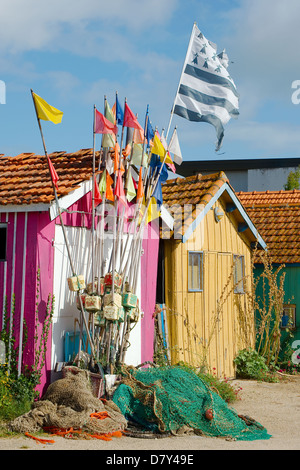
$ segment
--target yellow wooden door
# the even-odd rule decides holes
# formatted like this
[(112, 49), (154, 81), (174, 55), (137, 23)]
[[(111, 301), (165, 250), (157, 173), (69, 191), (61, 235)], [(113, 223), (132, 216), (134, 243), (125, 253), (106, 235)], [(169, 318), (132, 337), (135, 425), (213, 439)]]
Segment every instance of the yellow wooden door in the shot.
[(234, 315), (233, 296), (232, 263), (232, 257), (231, 253), (221, 253), (211, 252), (206, 254), (207, 258), (205, 277), (206, 283), (206, 310), (205, 314), (206, 320), (206, 336), (208, 343), (208, 352), (207, 359), (210, 370), (216, 373), (218, 377), (234, 377), (234, 368), (233, 364), (234, 352)]
[(219, 375), (223, 377), (234, 377), (234, 367), (233, 363), (235, 347), (234, 342), (234, 297), (233, 288), (232, 265), (232, 253), (218, 253), (218, 279), (217, 286), (218, 290), (217, 294), (218, 302), (219, 319), (217, 331), (218, 331), (218, 342), (219, 346), (218, 365)]

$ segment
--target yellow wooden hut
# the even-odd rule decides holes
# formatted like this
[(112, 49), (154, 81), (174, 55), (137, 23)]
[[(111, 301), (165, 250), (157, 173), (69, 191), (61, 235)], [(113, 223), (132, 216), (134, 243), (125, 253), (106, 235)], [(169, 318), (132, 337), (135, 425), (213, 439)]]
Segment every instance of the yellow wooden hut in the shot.
[(166, 226), (162, 226), (161, 237), (163, 263), (164, 305), (167, 321), (166, 328), (168, 344), (172, 363), (185, 362), (214, 373), (219, 377), (235, 377), (235, 370), (233, 360), (239, 350), (245, 347), (254, 346), (254, 313), (251, 307), (251, 287), (252, 271), (251, 254), (254, 246), (265, 249), (265, 244), (246, 212), (230, 184), (224, 172), (211, 175), (199, 175), (169, 180), (162, 186), (164, 206), (172, 215), (174, 221), (172, 231)]

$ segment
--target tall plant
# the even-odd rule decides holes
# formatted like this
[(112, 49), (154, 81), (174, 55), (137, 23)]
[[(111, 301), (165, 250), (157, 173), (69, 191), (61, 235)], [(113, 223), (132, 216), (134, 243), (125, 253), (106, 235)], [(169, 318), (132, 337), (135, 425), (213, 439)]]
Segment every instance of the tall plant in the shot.
[(6, 354), (7, 371), (9, 375), (15, 371), (16, 371), (17, 357), (17, 350), (15, 347), (14, 324), (15, 322), (15, 295), (13, 292), (11, 303), (11, 309), (8, 308), (7, 296), (4, 300), (4, 314), (2, 328), (0, 332), (0, 339), (4, 342)]
[(285, 292), (284, 290), (285, 272), (282, 272), (285, 266), (284, 264), (280, 265), (277, 269), (274, 268), (271, 256), (266, 250), (258, 255), (263, 266), (263, 271), (256, 279), (256, 289), (261, 282), (262, 287), (262, 296), (256, 295), (255, 310), (256, 308), (257, 338), (257, 344), (256, 348), (258, 353), (265, 358), (268, 365), (272, 363), (277, 363), (281, 345), (281, 332), (280, 327), (282, 316)]
[(40, 324), (39, 319), (40, 293), (40, 269), (38, 269), (37, 274), (36, 302), (35, 317), (35, 327), (34, 346), (35, 352), (34, 363), (31, 370), (30, 374), (35, 384), (38, 385), (41, 381), (41, 377), (43, 368), (45, 364), (48, 342), (49, 335), (53, 317), (54, 312), (55, 300), (55, 296), (49, 293), (47, 301), (46, 308), (45, 317), (42, 323), (42, 332), (39, 331)]

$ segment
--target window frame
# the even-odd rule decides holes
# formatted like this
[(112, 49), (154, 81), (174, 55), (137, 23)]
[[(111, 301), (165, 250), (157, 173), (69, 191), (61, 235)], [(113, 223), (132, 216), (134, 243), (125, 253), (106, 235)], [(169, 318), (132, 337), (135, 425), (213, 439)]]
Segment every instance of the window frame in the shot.
[[(234, 290), (234, 294), (245, 294), (245, 256), (243, 255), (237, 254), (233, 254), (233, 270)], [(242, 261), (241, 270), (241, 278), (242, 279), (238, 280), (238, 273), (236, 260), (240, 260)], [(239, 286), (241, 283), (241, 289)]]
[[(286, 330), (284, 329), (295, 330), (296, 328), (296, 304), (283, 304), (283, 309), (281, 317), (280, 326), (281, 329)], [(282, 323), (282, 318), (284, 314), (284, 310), (292, 310), (292, 317), (293, 321), (292, 325), (290, 325), (287, 323), (288, 324), (284, 326)], [(291, 318), (289, 314), (289, 318)]]
[[(8, 261), (7, 260), (7, 234), (8, 224), (6, 223), (1, 222), (0, 225), (0, 232), (3, 229), (5, 229), (5, 246), (3, 250), (4, 253), (4, 257), (1, 257), (1, 255), (2, 247), (0, 250), (0, 262)], [(0, 239), (1, 240), (2, 238), (2, 233)]]
[[(191, 293), (198, 292), (203, 292), (203, 286), (204, 282), (203, 275), (204, 255), (204, 251), (197, 251), (191, 250), (193, 251), (188, 251), (188, 280), (187, 278), (188, 284), (188, 292), (193, 292)], [(192, 279), (190, 279), (190, 255), (198, 255), (199, 257), (199, 265), (198, 269), (199, 287), (195, 288), (194, 284), (193, 273), (193, 269), (192, 272)], [(193, 264), (192, 267), (194, 266)]]

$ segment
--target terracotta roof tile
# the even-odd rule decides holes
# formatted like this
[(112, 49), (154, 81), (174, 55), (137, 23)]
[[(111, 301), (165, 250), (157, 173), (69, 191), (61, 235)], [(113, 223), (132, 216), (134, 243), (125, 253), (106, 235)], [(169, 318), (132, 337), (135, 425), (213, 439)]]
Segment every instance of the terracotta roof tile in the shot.
[[(47, 161), (44, 155), (36, 155), (32, 153), (23, 153), (13, 157), (0, 156), (0, 205), (15, 205), (45, 203), (51, 202), (54, 198), (53, 192), (48, 169)], [(93, 149), (83, 149), (73, 153), (56, 152), (48, 154), (59, 176), (58, 187), (58, 197), (65, 195), (77, 188), (82, 181), (90, 179), (92, 175), (92, 161)], [(99, 150), (96, 154), (97, 163), (99, 158)]]
[(190, 203), (197, 204), (202, 203), (206, 204), (210, 198), (214, 195), (225, 182), (229, 182), (224, 172), (220, 172), (210, 175), (202, 175), (200, 174), (191, 176), (184, 178), (178, 178), (171, 180), (167, 180), (165, 184), (162, 187), (164, 203), (169, 205), (176, 204), (182, 204)]
[[(198, 174), (184, 178), (177, 178), (172, 180), (168, 180), (162, 185), (162, 189), (164, 205), (174, 209), (175, 205), (183, 206), (186, 205), (193, 205), (193, 212), (188, 219), (189, 214), (179, 212), (185, 217), (182, 224), (182, 219), (175, 218), (174, 229), (183, 236), (185, 230), (192, 222), (196, 216), (196, 205), (200, 204), (207, 205), (224, 183), (229, 181), (224, 172), (218, 172), (218, 173), (207, 175)], [(181, 230), (177, 230), (179, 226)]]
[(239, 192), (237, 195), (263, 238), (267, 244), (267, 247), (272, 257), (273, 262), (282, 264), (291, 263), (300, 263), (300, 190), (295, 190), (291, 191), (276, 191), (254, 192)]

